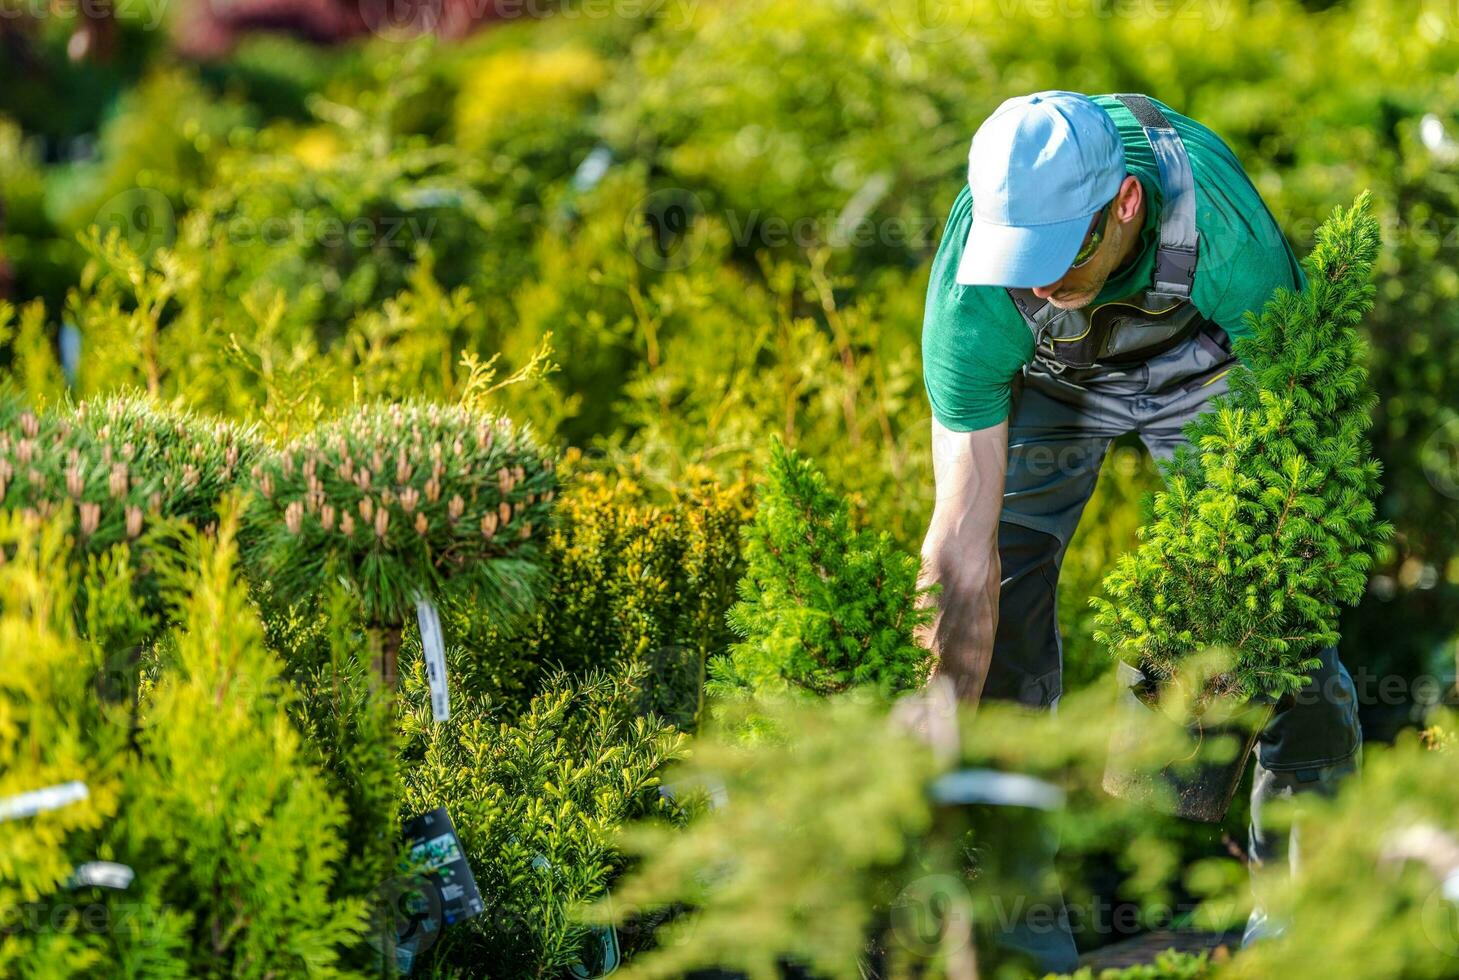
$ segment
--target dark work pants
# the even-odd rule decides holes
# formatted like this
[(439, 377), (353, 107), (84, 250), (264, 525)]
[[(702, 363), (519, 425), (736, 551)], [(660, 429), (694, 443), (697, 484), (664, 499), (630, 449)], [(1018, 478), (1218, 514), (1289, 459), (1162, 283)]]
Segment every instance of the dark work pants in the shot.
[[(997, 634), (983, 697), (1053, 708), (1061, 694), (1062, 648), (1056, 609), (1056, 588), (1062, 559), (1096, 483), (1101, 463), (1112, 439), (1135, 431), (1156, 458), (1168, 458), (1185, 440), (1180, 428), (1226, 389), (1225, 375), (1234, 362), (1224, 332), (1210, 324), (1176, 348), (1118, 371), (1053, 374), (1037, 361), (1025, 371), (1016, 387), (1010, 425), (1008, 470), (998, 540), (1002, 574)], [(1252, 857), (1269, 868), (1296, 856), (1285, 836), (1267, 824), (1268, 803), (1303, 792), (1331, 792), (1340, 778), (1356, 768), (1361, 744), (1355, 688), (1334, 647), (1321, 651), (1322, 664), (1303, 691), (1282, 700), (1258, 740), (1250, 835)], [(1067, 929), (1033, 932), (1016, 926), (1005, 937), (1009, 945), (1031, 953), (1041, 970), (1064, 972), (1074, 968), (1074, 942)], [(1248, 936), (1268, 930), (1258, 909)]]

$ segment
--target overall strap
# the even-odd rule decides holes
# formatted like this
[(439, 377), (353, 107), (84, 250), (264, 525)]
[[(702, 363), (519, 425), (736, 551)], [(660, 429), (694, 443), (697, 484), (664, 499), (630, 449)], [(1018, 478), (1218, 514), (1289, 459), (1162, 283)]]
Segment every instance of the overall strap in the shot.
[(1198, 238), (1195, 217), (1195, 191), (1191, 168), (1182, 140), (1161, 110), (1147, 96), (1127, 93), (1112, 96), (1127, 108), (1141, 126), (1153, 152), (1162, 189), (1162, 211), (1153, 280), (1153, 293), (1183, 301), (1189, 301), (1197, 262)]
[[(1182, 140), (1161, 110), (1147, 96), (1127, 93), (1112, 96), (1127, 108), (1141, 126), (1154, 154), (1162, 193), (1162, 210), (1151, 294), (1187, 303), (1190, 299), (1198, 255), (1198, 235), (1195, 219), (1195, 193), (1192, 171)], [(1037, 345), (1041, 338), (1042, 323), (1056, 312), (1046, 300), (1038, 298), (1027, 288), (1008, 288), (1006, 291), (1033, 334)]]

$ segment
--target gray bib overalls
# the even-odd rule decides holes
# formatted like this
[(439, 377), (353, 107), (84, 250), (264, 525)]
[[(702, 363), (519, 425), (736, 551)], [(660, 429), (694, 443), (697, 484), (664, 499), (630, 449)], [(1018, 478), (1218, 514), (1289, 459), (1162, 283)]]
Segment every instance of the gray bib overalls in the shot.
[[(1009, 426), (1009, 459), (998, 541), (1002, 572), (997, 634), (983, 697), (1016, 701), (1032, 706), (1054, 706), (1061, 693), (1062, 648), (1056, 613), (1056, 586), (1064, 553), (1095, 485), (1101, 464), (1112, 439), (1135, 432), (1156, 459), (1168, 459), (1184, 440), (1181, 427), (1227, 389), (1226, 374), (1235, 363), (1225, 331), (1202, 316), (1189, 299), (1200, 264), (1193, 177), (1181, 138), (1160, 110), (1143, 95), (1117, 95), (1139, 122), (1155, 154), (1161, 188), (1160, 240), (1151, 284), (1135, 298), (1087, 310), (1062, 311), (1019, 288), (1007, 291), (1035, 337), (1036, 356), (1015, 382)], [(1307, 790), (1329, 791), (1338, 778), (1356, 767), (1361, 741), (1354, 684), (1332, 647), (1321, 652), (1323, 664), (1302, 692), (1281, 702), (1259, 740), (1252, 795), (1251, 856), (1269, 865), (1282, 861), (1286, 846), (1264, 827), (1263, 808), (1271, 800)], [(1015, 925), (1005, 936), (1007, 944), (1032, 953), (1040, 968), (1060, 973), (1072, 969), (1074, 946), (1068, 929), (1030, 931)]]

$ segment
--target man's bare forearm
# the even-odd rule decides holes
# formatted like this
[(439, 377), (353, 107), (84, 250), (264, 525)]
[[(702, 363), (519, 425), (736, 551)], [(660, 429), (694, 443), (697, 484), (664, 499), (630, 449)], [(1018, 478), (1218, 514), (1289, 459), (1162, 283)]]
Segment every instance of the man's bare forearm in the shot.
[(961, 701), (975, 704), (981, 695), (990, 664), (997, 627), (1001, 569), (997, 548), (997, 531), (1006, 468), (1007, 424), (971, 433), (953, 432), (933, 422), (933, 452), (937, 486), (937, 501), (922, 552), (922, 584), (940, 586), (938, 595), (925, 600), (936, 607), (935, 617), (918, 635), (937, 659), (937, 673), (950, 679)]

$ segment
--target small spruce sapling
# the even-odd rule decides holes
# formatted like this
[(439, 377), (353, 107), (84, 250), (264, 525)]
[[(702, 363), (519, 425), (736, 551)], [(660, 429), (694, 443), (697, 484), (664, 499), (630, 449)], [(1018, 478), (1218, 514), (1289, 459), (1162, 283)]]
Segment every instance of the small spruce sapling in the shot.
[(1189, 441), (1163, 469), (1167, 486), (1153, 498), (1152, 518), (1141, 528), (1139, 550), (1124, 556), (1104, 582), (1110, 598), (1092, 600), (1098, 611), (1096, 636), (1119, 657), (1157, 681), (1169, 679), (1192, 656), (1209, 647), (1231, 651), (1233, 665), (1209, 683), (1207, 694), (1278, 695), (1299, 690), (1319, 648), (1337, 641), (1338, 605), (1358, 601), (1376, 553), (1393, 529), (1375, 516), (1380, 469), (1365, 435), (1375, 397), (1367, 382), (1364, 349), (1355, 328), (1372, 306), (1374, 289), (1368, 280), (1381, 242), (1366, 192), (1348, 210), (1337, 209), (1317, 232), (1317, 244), (1306, 262), (1309, 284), (1300, 294), (1280, 288), (1267, 303), (1250, 337), (1236, 341), (1236, 351), (1248, 363), (1231, 371), (1230, 391), (1185, 427)]
[(918, 558), (900, 551), (887, 533), (853, 527), (848, 501), (831, 491), (813, 462), (776, 440), (772, 443), (768, 479), (760, 489), (755, 519), (744, 531), (747, 572), (739, 582), (740, 601), (729, 611), (729, 624), (742, 639), (711, 664), (711, 692), (719, 695), (796, 689), (825, 696), (868, 684), (885, 693), (914, 689), (924, 683), (930, 667), (929, 652), (915, 639), (914, 632), (931, 614), (918, 606)]

